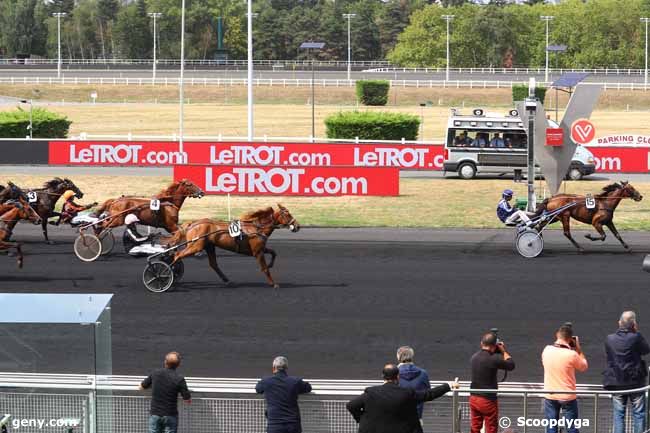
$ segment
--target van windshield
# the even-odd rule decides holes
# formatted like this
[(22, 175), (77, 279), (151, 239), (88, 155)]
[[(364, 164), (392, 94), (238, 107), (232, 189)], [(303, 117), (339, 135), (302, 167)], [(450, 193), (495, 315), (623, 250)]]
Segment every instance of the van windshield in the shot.
[(477, 148), (492, 148), (515, 149), (526, 149), (527, 145), (527, 137), (524, 131), (502, 130), (487, 130), (449, 129), (446, 146), (450, 148), (460, 148), (464, 147)]

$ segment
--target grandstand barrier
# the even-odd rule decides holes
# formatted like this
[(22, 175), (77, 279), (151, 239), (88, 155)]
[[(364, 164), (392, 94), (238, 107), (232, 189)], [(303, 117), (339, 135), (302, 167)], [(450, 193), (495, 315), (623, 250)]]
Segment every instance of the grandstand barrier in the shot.
[[(0, 404), (4, 413), (11, 415), (9, 426), (11, 432), (12, 423), (28, 420), (67, 422), (76, 425), (67, 431), (85, 433), (107, 433), (118, 432), (147, 433), (149, 398), (147, 393), (136, 390), (143, 377), (6, 373), (0, 373)], [(187, 377), (188, 385), (193, 394), (192, 404), (179, 403), (179, 433), (264, 433), (266, 427), (264, 414), (265, 404), (263, 399), (255, 394), (254, 387), (258, 379), (240, 379)], [(300, 398), (303, 429), (304, 433), (356, 433), (357, 425), (345, 408), (345, 403), (354, 396), (361, 394), (366, 387), (380, 385), (381, 381), (343, 380), (307, 380), (313, 384), (313, 392)], [(542, 398), (547, 392), (567, 392), (558, 390), (544, 390), (540, 383), (505, 382), (499, 389), (500, 416), (510, 418), (513, 431), (526, 433), (542, 431), (540, 427), (518, 423), (520, 418), (534, 421), (543, 419)], [(425, 406), (423, 421), (425, 433), (455, 433), (468, 431), (470, 417), (468, 399), (470, 390), (468, 382), (461, 382), (461, 388)], [(611, 433), (613, 424), (611, 398), (613, 394), (630, 393), (605, 391), (598, 385), (579, 385), (577, 391), (580, 408), (580, 417), (589, 423), (581, 426), (582, 433)], [(20, 431), (31, 433), (42, 431), (66, 431), (62, 428), (43, 430), (36, 425), (20, 427)], [(97, 425), (87, 421), (97, 414)], [(648, 393), (649, 386), (634, 391)], [(632, 420), (628, 414), (627, 425), (631, 430)], [(96, 394), (102, 390), (110, 390), (110, 393)]]

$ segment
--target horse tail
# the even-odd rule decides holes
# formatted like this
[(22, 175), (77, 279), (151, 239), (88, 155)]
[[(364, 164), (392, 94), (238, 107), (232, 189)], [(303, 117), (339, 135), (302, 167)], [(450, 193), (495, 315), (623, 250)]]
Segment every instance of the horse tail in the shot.
[(181, 226), (180, 225), (177, 231), (170, 236), (164, 237), (161, 238), (161, 244), (168, 248), (175, 246), (179, 244), (184, 241), (187, 231), (187, 224), (185, 224)]

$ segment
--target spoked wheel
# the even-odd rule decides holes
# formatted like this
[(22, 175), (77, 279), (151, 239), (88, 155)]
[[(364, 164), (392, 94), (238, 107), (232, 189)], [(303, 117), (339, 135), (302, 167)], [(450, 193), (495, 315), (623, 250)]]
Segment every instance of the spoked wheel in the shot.
[(100, 233), (97, 237), (101, 240), (102, 248), (101, 255), (105, 255), (109, 254), (112, 250), (115, 244), (115, 239), (113, 234), (111, 230), (107, 230)]
[(96, 260), (102, 253), (102, 243), (96, 235), (80, 233), (74, 243), (74, 252), (79, 259), (85, 262), (91, 262)]
[(173, 264), (171, 264), (174, 258), (174, 255), (166, 255), (160, 260), (171, 266), (174, 274), (174, 282), (180, 282), (184, 274), (184, 264), (182, 260), (180, 260)]
[(516, 247), (519, 254), (526, 258), (535, 258), (542, 252), (544, 243), (541, 233), (540, 233), (535, 230), (530, 229), (519, 233), (516, 239)]
[(174, 272), (168, 264), (162, 261), (153, 261), (148, 263), (143, 272), (143, 283), (148, 290), (155, 293), (161, 293), (170, 289), (174, 282)]

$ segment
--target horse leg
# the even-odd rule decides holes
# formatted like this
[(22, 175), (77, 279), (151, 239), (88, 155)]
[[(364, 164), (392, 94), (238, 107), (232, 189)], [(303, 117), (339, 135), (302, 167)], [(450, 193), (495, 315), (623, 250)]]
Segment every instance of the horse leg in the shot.
[(42, 228), (42, 232), (44, 237), (47, 244), (51, 245), (54, 243), (53, 242), (49, 240), (48, 233), (48, 227), (47, 229), (48, 222), (47, 218), (42, 218), (42, 223), (41, 221)]
[(7, 250), (12, 248), (16, 250), (17, 263), (19, 268), (23, 268), (23, 256), (20, 243), (14, 242), (0, 241), (0, 250)]
[(255, 257), (260, 267), (261, 271), (266, 275), (267, 281), (273, 288), (277, 289), (280, 287), (273, 279), (269, 270), (269, 267), (266, 262), (264, 254), (264, 250), (256, 252)]
[(269, 269), (273, 268), (275, 260), (277, 255), (275, 251), (272, 249), (264, 247), (264, 254), (270, 254), (271, 256), (271, 260), (269, 264), (268, 265), (268, 269)]
[(622, 238), (616, 228), (612, 220), (607, 225), (607, 226), (612, 233), (619, 241), (623, 246), (625, 249), (630, 250), (630, 248)]
[(606, 234), (602, 226), (603, 226), (601, 219), (597, 218), (595, 218), (593, 222), (592, 220), (592, 225), (600, 235), (600, 237), (596, 237), (590, 234), (590, 233), (585, 235), (586, 238), (592, 241), (604, 241), (606, 238)]
[(208, 255), (208, 259), (210, 267), (216, 272), (225, 284), (230, 285), (230, 280), (226, 276), (220, 269), (217, 262), (215, 248), (213, 244), (207, 241), (204, 249)]
[(561, 220), (563, 227), (563, 232), (564, 234), (578, 250), (580, 252), (584, 252), (583, 248), (574, 240), (571, 234), (570, 229), (570, 215), (568, 214), (564, 214), (561, 216)]

